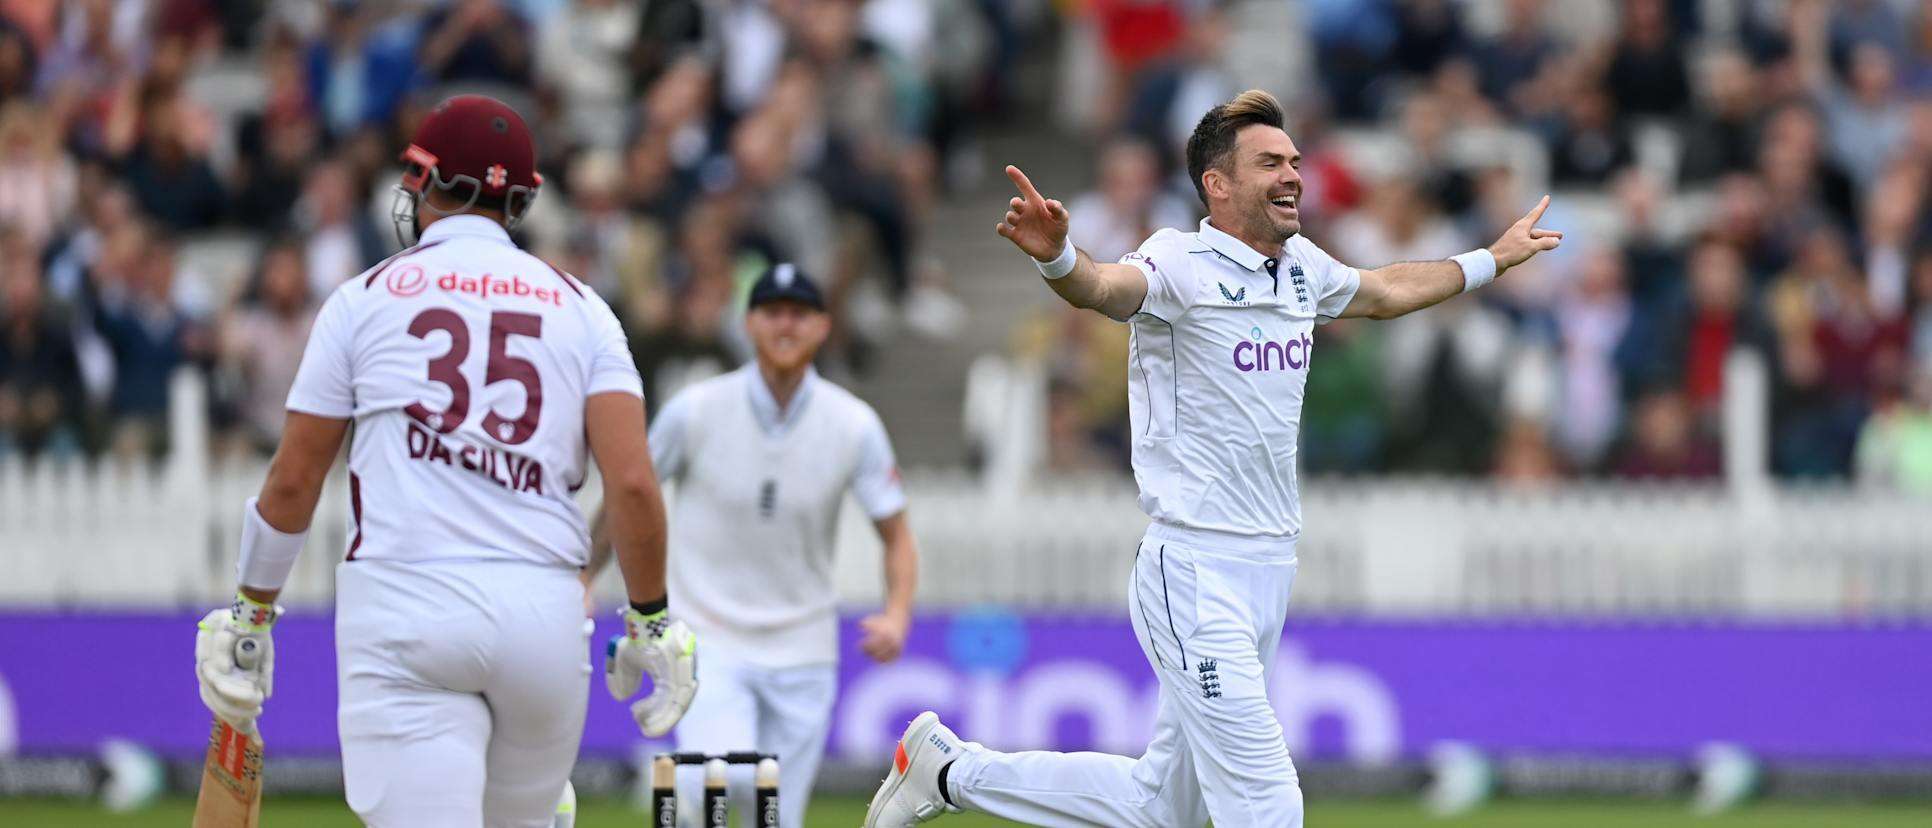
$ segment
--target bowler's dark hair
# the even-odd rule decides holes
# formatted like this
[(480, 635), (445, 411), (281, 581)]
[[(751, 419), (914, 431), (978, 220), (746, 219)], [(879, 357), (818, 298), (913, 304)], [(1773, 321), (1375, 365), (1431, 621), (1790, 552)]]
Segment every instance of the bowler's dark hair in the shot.
[(1208, 202), (1202, 176), (1210, 168), (1225, 169), (1236, 143), (1236, 135), (1242, 128), (1252, 125), (1262, 125), (1285, 129), (1285, 113), (1278, 99), (1267, 91), (1251, 89), (1241, 93), (1227, 103), (1215, 106), (1202, 117), (1188, 140), (1185, 151), (1188, 172), (1203, 206)]

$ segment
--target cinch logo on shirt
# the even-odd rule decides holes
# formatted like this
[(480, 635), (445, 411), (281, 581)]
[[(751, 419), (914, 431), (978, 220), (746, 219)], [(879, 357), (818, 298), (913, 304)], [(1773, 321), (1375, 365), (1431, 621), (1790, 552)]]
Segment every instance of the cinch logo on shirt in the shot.
[(504, 280), (486, 273), (478, 277), (460, 276), (454, 272), (448, 272), (437, 279), (436, 286), (443, 291), (469, 294), (487, 298), (499, 296), (509, 296), (533, 298), (537, 301), (562, 307), (562, 292), (550, 288), (534, 287), (517, 276)]
[(1250, 340), (1240, 342), (1233, 347), (1232, 357), (1235, 367), (1242, 372), (1262, 372), (1291, 369), (1300, 370), (1308, 366), (1312, 352), (1312, 339), (1305, 332), (1285, 343), (1265, 338), (1262, 329), (1257, 326), (1250, 330)]

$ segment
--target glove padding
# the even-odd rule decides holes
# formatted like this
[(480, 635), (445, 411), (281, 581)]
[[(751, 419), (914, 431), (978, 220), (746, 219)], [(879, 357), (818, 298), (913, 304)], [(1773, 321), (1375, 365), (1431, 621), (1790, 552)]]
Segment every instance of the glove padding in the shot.
[(631, 713), (644, 735), (653, 738), (663, 736), (680, 720), (690, 705), (697, 691), (696, 666), (696, 636), (683, 622), (671, 619), (664, 610), (647, 617), (627, 607), (623, 612), (627, 633), (612, 638), (607, 648), (606, 687), (615, 700), (624, 701), (638, 692), (643, 674), (651, 676), (653, 688), (648, 696), (631, 704)]
[(273, 622), (280, 614), (280, 609), (239, 598), (233, 607), (211, 611), (198, 624), (195, 649), (196, 671), (201, 699), (211, 712), (244, 732), (254, 732), (256, 719), (261, 715), (263, 702), (273, 693), (274, 650), (271, 632)]

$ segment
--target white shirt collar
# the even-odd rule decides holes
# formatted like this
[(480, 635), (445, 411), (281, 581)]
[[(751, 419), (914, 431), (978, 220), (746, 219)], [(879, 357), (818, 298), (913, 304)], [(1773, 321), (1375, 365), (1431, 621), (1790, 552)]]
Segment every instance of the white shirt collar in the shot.
[(466, 213), (439, 218), (420, 233), (418, 244), (444, 240), (457, 235), (485, 237), (505, 244), (511, 244), (510, 236), (501, 224), (492, 219)]
[(763, 429), (769, 433), (783, 430), (795, 422), (808, 403), (819, 378), (815, 368), (808, 366), (804, 376), (786, 408), (781, 412), (777, 401), (754, 360), (739, 370), (744, 372), (754, 415)]
[(1200, 221), (1198, 237), (1216, 251), (1249, 271), (1259, 271), (1270, 259), (1235, 237), (1212, 225), (1207, 217)]

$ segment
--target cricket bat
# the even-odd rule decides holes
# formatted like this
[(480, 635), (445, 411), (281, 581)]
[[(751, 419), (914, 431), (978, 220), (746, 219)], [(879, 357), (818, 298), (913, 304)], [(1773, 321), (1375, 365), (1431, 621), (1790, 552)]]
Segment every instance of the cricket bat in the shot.
[[(259, 828), (261, 807), (263, 744), (258, 726), (254, 732), (243, 731), (217, 716), (213, 721), (193, 822), (193, 828)], [(253, 639), (244, 639), (237, 643), (236, 662), (244, 669), (252, 669), (260, 660), (261, 643)]]

